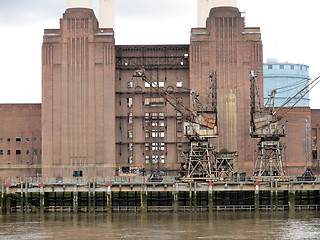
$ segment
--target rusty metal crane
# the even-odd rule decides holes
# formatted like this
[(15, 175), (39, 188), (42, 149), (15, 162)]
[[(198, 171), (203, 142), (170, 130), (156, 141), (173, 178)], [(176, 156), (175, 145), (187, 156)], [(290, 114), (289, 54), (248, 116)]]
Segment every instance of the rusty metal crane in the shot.
[(320, 76), (316, 78), (295, 94), (287, 99), (280, 107), (274, 108), (274, 101), (276, 94), (276, 90), (273, 90), (265, 106), (261, 107), (261, 104), (256, 103), (259, 98), (256, 79), (256, 76), (253, 70), (250, 73), (250, 83), (251, 115), (250, 133), (251, 137), (260, 139), (258, 146), (258, 156), (255, 164), (254, 171), (254, 176), (285, 176), (285, 173), (283, 163), (283, 158), (284, 144), (280, 142), (280, 138), (286, 136), (286, 121), (282, 120), (285, 115), (320, 81)]
[(182, 102), (177, 100), (177, 98), (171, 93), (157, 86), (150, 78), (146, 76), (144, 69), (140, 70), (137, 70), (133, 76), (135, 78), (139, 77), (149, 85), (157, 94), (163, 98), (178, 112), (184, 117), (184, 136), (190, 140), (190, 150), (184, 154), (186, 160), (181, 169), (181, 179), (186, 181), (193, 180), (210, 180), (217, 176), (217, 165), (214, 160), (214, 154), (213, 147), (209, 140), (218, 136), (217, 125), (217, 112), (215, 96), (216, 96), (216, 73), (214, 72), (209, 76), (212, 83), (211, 96), (212, 94), (211, 106), (205, 108), (201, 103), (195, 91), (191, 90), (190, 92), (194, 105), (195, 110), (193, 110), (188, 106)]

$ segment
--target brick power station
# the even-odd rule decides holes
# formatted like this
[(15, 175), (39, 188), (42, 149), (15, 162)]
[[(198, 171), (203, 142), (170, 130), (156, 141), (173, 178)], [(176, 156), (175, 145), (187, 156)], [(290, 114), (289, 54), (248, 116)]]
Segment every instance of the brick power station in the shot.
[[(184, 159), (184, 154), (188, 149), (188, 141), (183, 134), (183, 122), (185, 118), (152, 89), (150, 85), (140, 79), (132, 77), (137, 69), (143, 68), (157, 88), (161, 88), (189, 107), (194, 108), (190, 91), (194, 90), (205, 107), (212, 96), (209, 75), (215, 70), (217, 74), (217, 86), (216, 90), (218, 137), (211, 142), (217, 152), (222, 150), (236, 153), (234, 161), (234, 172), (252, 174), (257, 155), (257, 140), (250, 137), (250, 71), (255, 70), (257, 77), (261, 100), (263, 102), (263, 49), (260, 28), (245, 28), (244, 19), (233, 1), (223, 1), (222, 5), (216, 5), (207, 13), (205, 26), (191, 29), (190, 44), (186, 45), (115, 45), (114, 32), (106, 23), (100, 24), (91, 8), (69, 6), (60, 21), (60, 29), (45, 29), (42, 51), (42, 104), (26, 104), (0, 105), (1, 120), (0, 131), (0, 177), (28, 176), (38, 174), (53, 177), (71, 177), (76, 173), (90, 177), (143, 174), (157, 168), (169, 176), (177, 176)], [(287, 122), (287, 137), (282, 139), (286, 146), (285, 155), (285, 164), (288, 175), (301, 175), (305, 170), (306, 166), (319, 167), (318, 149), (319, 110), (312, 110), (308, 107), (296, 107), (284, 118)], [(202, 14), (207, 12), (201, 8)]]

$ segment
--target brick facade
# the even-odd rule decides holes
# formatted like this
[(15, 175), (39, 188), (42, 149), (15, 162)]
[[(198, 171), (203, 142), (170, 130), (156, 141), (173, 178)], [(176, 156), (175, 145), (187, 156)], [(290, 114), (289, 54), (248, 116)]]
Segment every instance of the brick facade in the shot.
[[(261, 102), (263, 86), (263, 63), (261, 35), (259, 28), (245, 28), (244, 19), (238, 9), (233, 7), (220, 7), (211, 10), (205, 28), (192, 29), (191, 34), (190, 45), (160, 45), (116, 46), (112, 29), (101, 29), (92, 9), (67, 9), (60, 21), (60, 29), (45, 30), (43, 43), (42, 76), (43, 105), (0, 105), (1, 120), (5, 122), (0, 129), (0, 148), (3, 152), (21, 150), (21, 156), (0, 154), (3, 176), (10, 176), (41, 173), (45, 176), (71, 177), (75, 171), (83, 170), (83, 175), (88, 177), (130, 174), (158, 167), (169, 175), (177, 175), (179, 167), (184, 160), (182, 153), (188, 149), (188, 141), (183, 136), (183, 118), (167, 103), (139, 78), (131, 78), (136, 69), (144, 68), (148, 76), (154, 81), (156, 86), (172, 93), (176, 99), (193, 108), (190, 92), (191, 88), (200, 94), (200, 99), (206, 107), (210, 93), (209, 76), (213, 71), (217, 71), (218, 138), (212, 141), (216, 151), (224, 148), (238, 153), (236, 168), (237, 173), (245, 172), (252, 175), (257, 153), (257, 139), (252, 139), (249, 134), (250, 120), (250, 70), (255, 70), (258, 77)], [(313, 130), (320, 120), (318, 112), (307, 108), (294, 108), (286, 117), (289, 136), (281, 140), (286, 143), (287, 175), (300, 174), (304, 171), (307, 154), (311, 155), (312, 144), (311, 137), (317, 139), (318, 133)], [(29, 148), (38, 150), (37, 158), (30, 153), (24, 154)], [(319, 165), (319, 155), (311, 161), (314, 166)], [(33, 138), (42, 139), (42, 146), (38, 145), (41, 141), (33, 142)], [(20, 170), (11, 170), (9, 166), (17, 166)], [(15, 139), (21, 137), (21, 143)], [(37, 164), (42, 164), (40, 171)], [(7, 138), (13, 139), (7, 143)]]

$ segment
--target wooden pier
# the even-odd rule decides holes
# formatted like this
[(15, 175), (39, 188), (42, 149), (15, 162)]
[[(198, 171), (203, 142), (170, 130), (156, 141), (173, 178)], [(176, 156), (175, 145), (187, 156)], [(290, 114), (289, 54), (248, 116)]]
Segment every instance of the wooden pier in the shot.
[(320, 181), (290, 181), (284, 182), (269, 180), (271, 181), (254, 182), (250, 181), (242, 182), (219, 182), (199, 183), (195, 182), (181, 183), (172, 181), (156, 182), (132, 182), (90, 181), (86, 182), (78, 181), (49, 182), (35, 181), (14, 183), (9, 181), (1, 186), (1, 213), (22, 212), (31, 212), (35, 213), (46, 212), (161, 212), (214, 211), (289, 211), (312, 210), (320, 210)]

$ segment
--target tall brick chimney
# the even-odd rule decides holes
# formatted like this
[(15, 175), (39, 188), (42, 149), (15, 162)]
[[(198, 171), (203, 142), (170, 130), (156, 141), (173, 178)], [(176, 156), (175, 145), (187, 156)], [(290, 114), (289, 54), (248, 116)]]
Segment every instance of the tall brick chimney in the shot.
[(67, 8), (88, 8), (92, 9), (92, 0), (67, 0)]
[(114, 0), (100, 0), (99, 13), (99, 27), (102, 28), (114, 28), (114, 18), (115, 20), (114, 13)]
[(237, 8), (237, 0), (198, 0), (198, 27), (206, 27), (206, 20), (208, 16), (211, 9), (211, 8), (220, 7), (233, 7)]

